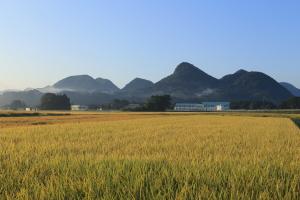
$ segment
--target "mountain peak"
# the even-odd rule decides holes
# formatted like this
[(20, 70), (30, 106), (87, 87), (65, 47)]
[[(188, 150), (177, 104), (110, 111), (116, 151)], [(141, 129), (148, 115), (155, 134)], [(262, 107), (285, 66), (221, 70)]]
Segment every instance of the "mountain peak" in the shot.
[(99, 78), (95, 79), (88, 75), (77, 75), (75, 76), (71, 76), (66, 78), (59, 81), (53, 85), (53, 88), (58, 89), (69, 91), (92, 92), (112, 93), (119, 90), (110, 80), (106, 79)]
[(225, 75), (225, 76), (220, 79), (221, 81), (226, 82), (232, 82), (232, 80), (234, 80), (243, 76), (249, 73), (249, 72), (243, 69), (239, 69), (239, 70), (232, 74)]
[(179, 64), (176, 68), (174, 72), (174, 74), (188, 73), (192, 72), (190, 73), (197, 71), (197, 72), (201, 71), (201, 70), (190, 63), (186, 62), (183, 62)]
[(83, 75), (75, 75), (67, 77), (67, 78), (72, 79), (76, 78), (79, 79), (93, 79), (93, 77), (90, 77), (92, 76), (85, 74), (81, 74)]
[(240, 74), (247, 73), (249, 72), (243, 69), (239, 69), (235, 74)]
[[(53, 85), (54, 87), (59, 88), (69, 88), (79, 85), (84, 82), (84, 83), (88, 83), (90, 86), (92, 81), (93, 83), (94, 79), (91, 76), (87, 75), (76, 75), (74, 76), (70, 76), (59, 81)], [(71, 88), (73, 89), (75, 88)]]
[(193, 95), (207, 89), (216, 88), (218, 84), (218, 80), (215, 78), (207, 74), (198, 68), (191, 64), (186, 62), (183, 62), (178, 65), (175, 70), (174, 73), (156, 83), (154, 87), (155, 90), (161, 93), (169, 94), (173, 96), (179, 96), (184, 98), (186, 96)]
[(133, 81), (142, 81), (147, 80), (142, 78), (137, 77), (132, 80)]
[(122, 90), (125, 91), (134, 91), (138, 90), (152, 87), (154, 84), (154, 83), (148, 80), (140, 78), (138, 78), (138, 77), (134, 79), (125, 86)]
[(195, 81), (199, 83), (202, 82), (205, 86), (205, 81), (206, 83), (211, 82), (209, 83), (216, 82), (217, 80), (217, 79), (209, 75), (192, 64), (191, 64), (187, 62), (181, 62), (176, 68), (172, 76), (173, 76), (173, 78), (182, 80), (184, 82), (191, 82)]

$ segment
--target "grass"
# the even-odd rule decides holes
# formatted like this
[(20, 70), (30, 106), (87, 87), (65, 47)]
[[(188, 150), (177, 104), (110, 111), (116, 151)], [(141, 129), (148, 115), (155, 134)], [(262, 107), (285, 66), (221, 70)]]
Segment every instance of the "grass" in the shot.
[[(165, 115), (155, 114), (135, 114), (120, 113), (116, 114), (56, 116), (56, 123), (37, 125), (10, 126), (0, 129), (0, 199), (300, 199), (300, 131), (290, 119), (279, 117), (263, 117), (204, 114)], [(31, 123), (34, 118), (30, 117)]]

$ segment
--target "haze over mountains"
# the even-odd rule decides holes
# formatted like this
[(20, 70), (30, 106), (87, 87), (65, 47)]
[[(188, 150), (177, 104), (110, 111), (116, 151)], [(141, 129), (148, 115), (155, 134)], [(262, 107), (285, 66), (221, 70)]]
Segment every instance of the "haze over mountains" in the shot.
[(122, 89), (118, 88), (113, 82), (107, 79), (99, 78), (95, 79), (88, 75), (71, 76), (61, 80), (51, 86), (46, 87), (33, 90), (17, 92), (4, 92), (0, 97), (0, 106), (9, 104), (12, 101), (18, 99), (24, 101), (27, 105), (32, 106), (38, 105), (40, 97), (46, 92), (63, 93), (67, 94), (70, 98), (72, 103), (77, 104), (94, 105), (107, 103), (116, 98), (126, 99), (137, 102), (141, 102), (152, 95), (170, 94), (176, 102), (219, 101), (253, 100), (270, 101), (278, 103), (291, 97), (298, 94), (297, 89), (286, 83), (279, 83), (269, 76), (260, 72), (249, 72), (244, 70), (240, 70), (232, 74), (227, 75), (220, 79), (214, 78), (188, 62), (183, 62), (177, 66), (172, 74), (162, 79), (156, 83), (140, 78), (136, 78), (129, 83)]
[(91, 76), (87, 75), (80, 75), (78, 76), (71, 76), (59, 81), (53, 85), (53, 88), (64, 91), (70, 91), (87, 92), (91, 93), (96, 92), (107, 93), (111, 94), (118, 91), (120, 89), (109, 80), (107, 79), (99, 78), (93, 79)]

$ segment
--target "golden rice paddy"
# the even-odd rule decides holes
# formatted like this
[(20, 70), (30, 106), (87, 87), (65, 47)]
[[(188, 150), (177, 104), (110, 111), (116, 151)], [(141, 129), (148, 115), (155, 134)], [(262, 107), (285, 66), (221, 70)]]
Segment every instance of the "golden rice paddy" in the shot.
[(75, 114), (64, 116), (22, 117), (0, 118), (0, 199), (300, 199), (300, 130), (290, 119), (281, 117), (263, 117), (204, 114), (140, 114), (118, 113), (114, 114)]

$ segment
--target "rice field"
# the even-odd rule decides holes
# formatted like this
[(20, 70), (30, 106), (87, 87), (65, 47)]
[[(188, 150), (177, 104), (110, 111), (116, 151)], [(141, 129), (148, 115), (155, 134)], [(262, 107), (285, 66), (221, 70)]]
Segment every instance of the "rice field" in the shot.
[(139, 113), (89, 114), (73, 114), (65, 116), (25, 117), (0, 118), (0, 199), (300, 199), (300, 130), (288, 117), (262, 116), (202, 114), (182, 114)]

